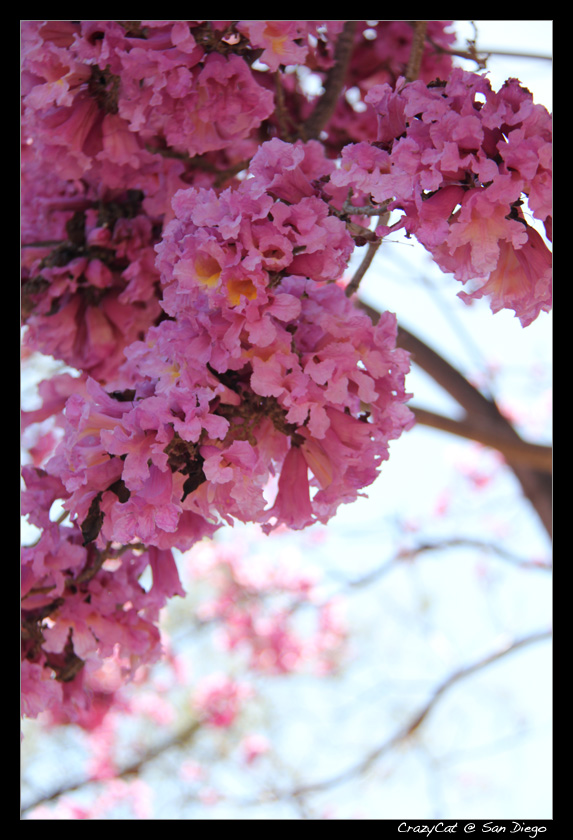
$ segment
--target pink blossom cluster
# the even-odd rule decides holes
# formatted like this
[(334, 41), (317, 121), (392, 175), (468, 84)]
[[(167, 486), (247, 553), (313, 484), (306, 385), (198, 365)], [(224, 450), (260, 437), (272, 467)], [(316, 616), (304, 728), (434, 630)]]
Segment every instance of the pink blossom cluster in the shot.
[[(111, 694), (106, 667), (112, 661), (120, 683), (130, 678), (141, 664), (155, 661), (162, 653), (157, 623), (159, 611), (172, 596), (184, 594), (172, 554), (153, 547), (147, 549), (116, 546), (101, 551), (87, 543), (77, 524), (50, 518), (54, 503), (63, 501), (68, 494), (58, 478), (34, 467), (24, 467), (23, 472), (26, 488), (22, 495), (22, 512), (40, 532), (35, 542), (22, 550), (21, 590), (22, 604), (22, 713), (30, 718), (50, 709), (71, 719), (82, 719), (90, 708), (92, 695), (100, 693)], [(153, 584), (147, 593), (138, 581), (147, 566), (152, 570)]]
[[(376, 135), (377, 117), (372, 108), (366, 107), (366, 96), (372, 87), (386, 83), (393, 86), (405, 74), (412, 50), (413, 30), (411, 22), (393, 20), (389, 21), (357, 21), (354, 47), (347, 74), (348, 94), (340, 98), (333, 116), (328, 125), (325, 145), (335, 154), (350, 142), (369, 141)], [(452, 56), (449, 52), (456, 40), (451, 21), (427, 21), (427, 36), (422, 54), (418, 78), (428, 83), (438, 78), (447, 78), (452, 69)]]
[[(98, 198), (93, 190), (53, 177), (24, 209), (23, 218), (24, 237), (22, 291), (23, 319), (27, 327), (24, 342), (26, 347), (54, 357), (102, 382), (112, 379), (123, 360), (125, 347), (144, 335), (148, 328), (161, 316), (159, 277), (155, 264), (154, 244), (158, 240), (153, 221), (141, 208), (143, 193), (137, 190), (117, 191)], [(26, 180), (37, 173), (34, 167), (26, 170)]]
[[(65, 436), (46, 468), (60, 477), (69, 495), (64, 505), (99, 548), (111, 541), (126, 544), (134, 540), (163, 549), (174, 547), (184, 550), (226, 522), (260, 522), (267, 531), (282, 524), (299, 530), (317, 520), (327, 522), (341, 502), (350, 502), (376, 478), (381, 462), (388, 457), (388, 443), (414, 422), (405, 404), (404, 376), (408, 369), (408, 354), (396, 348), (396, 318), (386, 312), (375, 327), (367, 316), (357, 311), (334, 280), (341, 276), (354, 245), (343, 222), (333, 215), (313, 184), (332, 168), (316, 143), (290, 145), (276, 139), (260, 147), (243, 182), (233, 191), (182, 190), (173, 198), (174, 220), (166, 227), (156, 260), (163, 288), (162, 306), (170, 317), (124, 350), (127, 357), (114, 390), (105, 391), (94, 379), (89, 379), (84, 393), (72, 393), (65, 407)], [(278, 491), (271, 507), (264, 492), (272, 475), (278, 476)]]
[(155, 152), (164, 147), (192, 156), (226, 148), (234, 142), (244, 140), (273, 112), (273, 95), (256, 81), (256, 72), (251, 70), (252, 47), (242, 36), (235, 42), (230, 21), (28, 21), (23, 24), (23, 77), (24, 129), (41, 147), (41, 154), (65, 179), (88, 177), (93, 184), (99, 180), (110, 188), (143, 188), (160, 175), (161, 163)]
[[(170, 549), (186, 549), (234, 519), (260, 522), (269, 530), (283, 524), (298, 528), (328, 518), (374, 479), (391, 440), (412, 420), (403, 403), (407, 356), (395, 349), (395, 322), (388, 314), (377, 328), (355, 311), (338, 285), (355, 244), (337, 213), (347, 191), (326, 185), (335, 167), (318, 142), (288, 144), (276, 139), (262, 145), (244, 180), (223, 191), (212, 186), (220, 167), (255, 151), (261, 140), (253, 134), (274, 109), (274, 88), (250, 65), (257, 56), (272, 71), (289, 62), (308, 61), (324, 73), (332, 63), (334, 39), (343, 22), (239, 22), (44, 22), (23, 24), (23, 303), (26, 349), (50, 354), (81, 371), (80, 378), (62, 375), (40, 385), (41, 407), (24, 415), (25, 429), (52, 417), (60, 432), (41, 433), (30, 453), (37, 467), (25, 469), (24, 512), (42, 535), (23, 555), (23, 696), (28, 717), (45, 708), (85, 723), (107, 712), (109, 694), (101, 690), (112, 661), (125, 680), (138, 665), (160, 655), (157, 615), (166, 598), (183, 594)], [(279, 616), (267, 636), (267, 646), (287, 645), (286, 616)], [(70, 521), (51, 522), (48, 512), (58, 500)], [(152, 568), (153, 588), (147, 594), (138, 582), (146, 567)], [(210, 157), (210, 165), (197, 170), (190, 161), (197, 155)], [(274, 476), (274, 502), (266, 489)]]
[[(153, 247), (172, 216), (171, 199), (176, 190), (189, 185), (210, 187), (221, 175), (232, 180), (235, 165), (253, 156), (262, 138), (257, 133), (263, 121), (274, 120), (274, 85), (268, 70), (304, 60), (324, 73), (333, 62), (333, 46), (344, 22), (242, 21), (26, 21), (22, 23), (22, 304), (27, 347), (58, 358), (103, 382), (109, 382), (123, 358), (123, 349), (160, 317)], [(266, 64), (267, 71), (252, 68), (257, 57)]]
[[(89, 719), (89, 698), (102, 697), (111, 667), (118, 682), (159, 655), (158, 612), (167, 599), (183, 593), (171, 549), (185, 550), (236, 521), (257, 523), (264, 532), (328, 522), (342, 503), (352, 502), (375, 480), (394, 440), (414, 423), (405, 389), (408, 355), (396, 347), (396, 318), (385, 311), (375, 327), (344, 293), (344, 273), (356, 245), (388, 233), (387, 226), (370, 232), (346, 207), (350, 189), (354, 203), (385, 203), (404, 214), (396, 225), (417, 236), (441, 267), (463, 281), (481, 283), (466, 299), (489, 295), (494, 309), (513, 307), (525, 325), (550, 306), (550, 257), (540, 236), (525, 220), (522, 204), (550, 230), (551, 127), (549, 116), (514, 79), (495, 94), (485, 77), (451, 70), (449, 21), (429, 22), (419, 81), (406, 85), (402, 79), (414, 36), (410, 21), (357, 22), (346, 82), (371, 109), (359, 114), (344, 95), (319, 138), (305, 141), (305, 122), (316, 106), (291, 66), (300, 65), (327, 85), (345, 21), (143, 21), (23, 21), (22, 28), (22, 299), (25, 353), (40, 351), (78, 370), (41, 383), (41, 407), (24, 414), (23, 425), (32, 442), (22, 509), (41, 536), (23, 551), (23, 690), (25, 715), (59, 707), (71, 719)], [(228, 609), (216, 602), (227, 622), (229, 645), (248, 645), (254, 667), (282, 673), (300, 660), (304, 644), (290, 632), (290, 612), (244, 614), (234, 598)], [(323, 610), (314, 652), (328, 671), (344, 631), (334, 605)], [(147, 593), (138, 581), (149, 567), (154, 581)], [(56, 501), (67, 518), (49, 518)]]
[[(32, 642), (24, 651), (27, 693), (39, 675), (55, 695), (46, 705), (86, 703), (86, 689), (96, 692), (103, 659), (127, 657), (126, 677), (133, 666), (159, 654), (159, 640), (154, 622), (165, 598), (183, 594), (170, 549), (186, 549), (233, 520), (260, 522), (267, 532), (281, 525), (300, 529), (317, 520), (327, 522), (341, 502), (350, 502), (373, 481), (388, 453), (388, 443), (414, 420), (405, 405), (404, 377), (408, 367), (408, 355), (395, 347), (396, 319), (386, 312), (376, 327), (357, 310), (335, 281), (341, 277), (353, 247), (351, 235), (325, 199), (332, 167), (317, 142), (290, 144), (275, 140), (261, 146), (245, 179), (236, 189), (220, 192), (190, 188), (176, 193), (173, 203), (174, 218), (166, 227), (156, 262), (167, 318), (148, 328), (141, 339), (124, 348), (126, 360), (109, 382), (65, 374), (41, 385), (42, 407), (28, 414), (26, 425), (54, 415), (64, 434), (45, 470), (26, 469), (26, 512), (43, 533), (39, 541), (24, 551), (24, 620)], [(270, 616), (248, 617), (253, 665), (276, 673), (295, 666), (302, 656), (301, 642), (289, 631), (289, 613), (279, 612)], [(325, 652), (322, 671), (338, 637), (325, 612), (322, 642), (315, 641), (315, 656)], [(49, 509), (57, 499), (70, 516), (70, 526), (49, 521)], [(136, 582), (149, 565), (155, 582), (148, 594)], [(36, 714), (43, 694), (37, 688), (38, 703), (28, 702), (26, 714)], [(104, 238), (108, 228), (96, 225), (97, 237)], [(274, 475), (274, 501), (266, 494)], [(42, 507), (27, 499), (41, 494)], [(76, 227), (83, 237), (85, 219)]]
[[(273, 675), (279, 675), (311, 670), (315, 673), (326, 674), (334, 670), (342, 654), (347, 636), (347, 628), (342, 604), (335, 599), (320, 601), (317, 594), (317, 582), (312, 574), (294, 569), (290, 557), (278, 564), (267, 557), (258, 560), (235, 549), (202, 544), (189, 555), (189, 569), (195, 578), (209, 582), (215, 591), (213, 596), (205, 598), (198, 609), (198, 618), (204, 622), (216, 622), (219, 627), (219, 639), (225, 649), (246, 656), (249, 671)], [(305, 611), (314, 613), (314, 623), (296, 621)]]
[(506, 308), (514, 310), (524, 327), (529, 324), (543, 311), (551, 310), (551, 254), (537, 230), (529, 224), (521, 207), (527, 203), (528, 213), (544, 224), (547, 235), (551, 237), (551, 178), (552, 136), (551, 117), (543, 106), (534, 104), (532, 94), (515, 79), (510, 79), (495, 93), (486, 76), (454, 69), (446, 81), (405, 83), (401, 78), (394, 88), (386, 84), (373, 87), (365, 98), (378, 114), (377, 140), (344, 147), (341, 168), (331, 177), (334, 184), (369, 193), (373, 202), (403, 213), (399, 221), (390, 226), (377, 228), (380, 237), (403, 226), (427, 248), (443, 271), (452, 273), (460, 282), (474, 284), (473, 291), (459, 293), (466, 302), (488, 295), (493, 312)]
[(234, 723), (241, 710), (244, 703), (252, 694), (252, 688), (248, 684), (239, 681), (224, 673), (213, 673), (201, 680), (197, 686), (192, 701), (192, 707), (203, 723), (209, 726), (217, 728), (228, 728)]
[[(258, 133), (265, 120), (274, 121), (275, 89), (272, 73), (289, 65), (306, 65), (324, 74), (333, 63), (334, 45), (345, 21), (141, 21), (25, 21), (22, 25), (23, 136), (28, 138), (51, 168), (66, 179), (87, 179), (92, 185), (103, 184), (112, 189), (143, 189), (148, 196), (156, 193), (165, 177), (175, 179), (185, 170), (182, 161), (205, 155), (216, 161), (219, 154), (231, 162), (252, 155), (263, 138)], [(306, 97), (297, 91), (289, 107), (306, 109)], [(293, 76), (284, 80), (292, 89)]]

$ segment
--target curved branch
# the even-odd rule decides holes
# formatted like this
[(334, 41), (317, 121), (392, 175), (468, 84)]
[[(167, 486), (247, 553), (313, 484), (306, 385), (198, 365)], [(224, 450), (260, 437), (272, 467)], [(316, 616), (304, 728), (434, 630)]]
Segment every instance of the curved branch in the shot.
[(545, 641), (551, 638), (551, 630), (543, 630), (521, 638), (454, 672), (436, 687), (425, 704), (410, 720), (393, 735), (372, 751), (358, 763), (326, 779), (298, 787), (294, 790), (276, 793), (276, 798), (285, 798), (318, 792), (348, 781), (366, 771), (387, 752), (411, 736), (421, 725), (431, 712), (443, 694), (460, 681), (506, 656), (524, 647), (541, 641)]
[[(398, 326), (398, 345), (410, 353), (412, 363), (417, 364), (454, 398), (465, 411), (468, 424), (479, 430), (480, 437), (486, 435), (497, 441), (496, 449), (507, 443), (510, 447), (515, 444), (519, 446), (525, 443), (507, 419), (503, 415), (494, 401), (487, 398), (476, 388), (456, 369), (433, 349), (403, 327)], [(547, 472), (524, 464), (513, 455), (507, 456), (507, 461), (521, 485), (523, 492), (535, 509), (549, 536), (552, 536), (552, 478)], [(380, 316), (379, 311), (363, 302), (357, 301), (358, 305), (369, 314), (374, 323)]]
[(361, 576), (353, 579), (343, 580), (343, 591), (347, 593), (353, 590), (359, 590), (372, 585), (388, 574), (398, 569), (406, 562), (411, 562), (422, 554), (436, 552), (443, 552), (453, 549), (468, 549), (494, 555), (499, 559), (522, 571), (552, 572), (552, 564), (535, 560), (525, 559), (518, 557), (497, 544), (470, 538), (458, 538), (454, 537), (433, 543), (421, 543), (411, 548), (398, 551), (394, 557)]
[(22, 807), (22, 813), (32, 810), (39, 806), (55, 800), (66, 794), (73, 792), (90, 784), (128, 778), (133, 775), (137, 776), (146, 764), (173, 748), (185, 744), (194, 737), (201, 727), (200, 721), (192, 721), (185, 729), (174, 734), (171, 738), (160, 744), (149, 748), (142, 757), (132, 762), (121, 769), (112, 777), (104, 779), (94, 778), (85, 778), (74, 783), (64, 785), (48, 794), (41, 796)]

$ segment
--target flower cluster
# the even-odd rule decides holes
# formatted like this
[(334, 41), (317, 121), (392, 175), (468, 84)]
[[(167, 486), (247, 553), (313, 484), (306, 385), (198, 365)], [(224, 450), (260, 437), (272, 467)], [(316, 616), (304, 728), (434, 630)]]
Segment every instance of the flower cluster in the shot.
[[(190, 553), (188, 564), (193, 577), (199, 581), (208, 580), (215, 590), (213, 597), (206, 598), (198, 608), (198, 616), (202, 622), (216, 622), (221, 624), (220, 638), (225, 649), (246, 655), (249, 671), (278, 675), (311, 669), (316, 673), (324, 674), (333, 670), (341, 654), (348, 633), (340, 603), (335, 598), (318, 603), (315, 575), (293, 569), (293, 559), (289, 554), (283, 563), (272, 563), (269, 557), (259, 558), (246, 556), (235, 548), (202, 544)], [(314, 626), (296, 620), (304, 605), (315, 614)]]
[[(356, 21), (355, 43), (347, 73), (347, 94), (339, 100), (334, 114), (328, 125), (325, 145), (337, 155), (349, 142), (370, 141), (376, 136), (377, 118), (373, 110), (366, 106), (366, 97), (372, 87), (386, 83), (393, 86), (405, 73), (412, 50), (413, 29), (410, 22), (393, 20), (389, 21)], [(427, 38), (423, 50), (418, 78), (429, 84), (436, 78), (447, 78), (452, 69), (452, 57), (449, 51), (456, 39), (455, 33), (451, 31), (452, 21), (427, 21)]]
[[(135, 190), (109, 193), (103, 197), (77, 183), (66, 191), (66, 182), (54, 176), (45, 184), (41, 201), (31, 202), (23, 207), (23, 227), (25, 231), (22, 288), (23, 321), (26, 325), (25, 346), (56, 358), (102, 382), (112, 380), (123, 360), (125, 347), (145, 334), (162, 313), (159, 303), (159, 276), (156, 269), (154, 245), (157, 239), (154, 221), (142, 209), (143, 192)], [(36, 173), (34, 168), (26, 173), (27, 179)], [(36, 229), (42, 225), (42, 235)]]
[[(158, 250), (157, 265), (164, 291), (162, 306), (171, 317), (148, 330), (146, 338), (126, 348), (127, 361), (119, 374), (131, 387), (107, 392), (91, 378), (84, 394), (72, 394), (66, 405), (66, 433), (47, 469), (60, 477), (69, 493), (66, 507), (100, 548), (109, 540), (126, 544), (135, 539), (160, 548), (186, 548), (232, 519), (262, 523), (267, 531), (283, 524), (296, 530), (331, 517), (341, 502), (350, 502), (375, 479), (381, 462), (388, 457), (388, 443), (413, 423), (404, 388), (408, 354), (396, 348), (396, 319), (386, 312), (375, 328), (367, 316), (357, 311), (334, 280), (341, 276), (354, 244), (346, 228), (312, 186), (329, 166), (316, 143), (291, 145), (275, 140), (263, 145), (253, 160), (248, 176), (236, 190), (198, 192), (194, 187), (177, 193), (172, 204), (176, 217), (167, 227)], [(278, 491), (271, 507), (264, 493), (271, 476), (278, 475)], [(289, 167), (289, 153), (299, 164)]]
[(379, 236), (403, 226), (428, 249), (439, 266), (464, 283), (475, 282), (474, 291), (459, 293), (467, 301), (487, 295), (494, 313), (505, 307), (514, 310), (524, 327), (551, 307), (551, 255), (540, 234), (527, 221), (521, 208), (525, 203), (533, 217), (543, 223), (551, 236), (551, 117), (543, 106), (534, 104), (531, 93), (511, 78), (495, 93), (486, 77), (454, 68), (447, 81), (405, 83), (401, 78), (394, 88), (386, 84), (373, 87), (365, 98), (378, 114), (377, 141), (346, 146), (342, 153), (342, 167), (331, 177), (335, 184), (369, 193), (373, 201), (404, 213), (395, 225), (377, 228)]
[(245, 700), (252, 696), (252, 690), (249, 685), (242, 683), (223, 673), (214, 673), (202, 679), (196, 689), (193, 699), (193, 708), (203, 723), (209, 726), (217, 728), (226, 728), (231, 726), (237, 717)]
[[(38, 539), (22, 551), (21, 590), (22, 602), (22, 714), (33, 718), (41, 711), (52, 710), (73, 720), (81, 719), (89, 709), (91, 698), (107, 683), (106, 666), (112, 660), (120, 676), (119, 684), (129, 679), (140, 665), (155, 661), (162, 653), (157, 623), (160, 609), (174, 595), (184, 596), (172, 554), (153, 547), (147, 549), (116, 546), (101, 551), (86, 542), (77, 524), (52, 519), (50, 515), (55, 503), (66, 499), (67, 492), (57, 477), (32, 467), (25, 467), (22, 473), (27, 486), (22, 495), (22, 511), (40, 532)], [(148, 566), (152, 569), (153, 584), (147, 593), (138, 580)]]
[(87, 176), (93, 184), (99, 180), (109, 187), (146, 189), (162, 169), (155, 151), (166, 147), (191, 156), (225, 148), (248, 137), (273, 110), (273, 95), (256, 81), (249, 64), (254, 58), (251, 46), (241, 37), (237, 43), (230, 32), (231, 21), (29, 21), (23, 26), (25, 131), (41, 146), (42, 157), (69, 180)]
[[(451, 69), (449, 21), (430, 21), (418, 81), (406, 84), (403, 78), (414, 41), (411, 22), (275, 21), (25, 21), (22, 25), (22, 299), (25, 350), (55, 357), (79, 373), (58, 375), (38, 388), (43, 405), (23, 417), (26, 430), (51, 417), (56, 428), (37, 432), (25, 472), (24, 512), (41, 535), (23, 554), (23, 688), (26, 715), (60, 704), (74, 720), (104, 680), (102, 668), (113, 660), (122, 676), (159, 655), (157, 612), (169, 597), (183, 594), (171, 549), (185, 550), (236, 521), (256, 523), (266, 532), (328, 522), (341, 504), (352, 502), (375, 480), (392, 442), (414, 423), (404, 385), (409, 355), (396, 347), (396, 318), (386, 311), (375, 326), (345, 293), (343, 276), (355, 247), (401, 226), (418, 238), (442, 268), (466, 283), (479, 283), (465, 298), (490, 296), (493, 310), (511, 306), (525, 325), (550, 306), (550, 255), (540, 235), (526, 221), (523, 205), (550, 230), (551, 127), (549, 116), (513, 78), (496, 94), (485, 77)], [(300, 656), (285, 616), (253, 617), (229, 643), (251, 644), (253, 662), (284, 671)], [(321, 131), (306, 131), (316, 103), (303, 81), (314, 75), (328, 90), (344, 70), (347, 96), (341, 95)], [(403, 213), (398, 223), (371, 230), (362, 224), (358, 205)], [(323, 668), (342, 630), (334, 607), (323, 611)], [(339, 64), (337, 45), (355, 46), (348, 63)], [(150, 567), (154, 583), (147, 593), (138, 581)], [(49, 518), (57, 500), (70, 521)]]

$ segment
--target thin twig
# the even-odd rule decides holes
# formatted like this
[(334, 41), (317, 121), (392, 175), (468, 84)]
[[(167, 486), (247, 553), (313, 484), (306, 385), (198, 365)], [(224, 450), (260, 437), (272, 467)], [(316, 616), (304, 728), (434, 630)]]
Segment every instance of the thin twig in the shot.
[(553, 57), (549, 55), (519, 51), (500, 50), (483, 48), (477, 50), (474, 43), (470, 42), (469, 49), (464, 50), (461, 46), (449, 48), (444, 48), (429, 37), (427, 39), (432, 46), (437, 52), (473, 61), (476, 63), (479, 69), (485, 69), (488, 59), (492, 56), (518, 58), (530, 60), (552, 61)]
[(351, 280), (345, 288), (345, 293), (347, 297), (351, 297), (357, 290), (361, 281), (372, 262), (380, 245), (382, 240), (377, 240), (368, 244), (367, 250), (360, 265)]
[(507, 562), (521, 571), (535, 571), (552, 572), (552, 563), (521, 558), (506, 550), (501, 546), (494, 543), (468, 538), (457, 538), (453, 537), (433, 543), (420, 543), (409, 549), (400, 550), (395, 556), (360, 577), (348, 580), (344, 579), (342, 583), (343, 591), (347, 594), (354, 589), (358, 590), (372, 585), (389, 573), (400, 568), (406, 562), (413, 560), (422, 554), (446, 551), (452, 549), (460, 550), (465, 548), (496, 555), (501, 560)]
[(481, 52), (485, 53), (487, 57), (492, 56), (510, 57), (515, 58), (521, 58), (529, 60), (535, 60), (552, 61), (553, 59), (552, 55), (547, 55), (535, 53), (527, 53), (520, 51), (512, 51), (490, 50), (482, 49)]
[[(476, 63), (478, 69), (485, 69), (487, 64), (487, 59), (491, 53), (487, 53), (483, 56), (479, 56), (475, 41), (468, 40), (466, 50), (461, 47), (445, 48), (438, 44), (428, 35), (427, 39), (436, 52), (462, 58), (466, 60), (470, 60)], [(478, 52), (484, 52), (482, 49)]]

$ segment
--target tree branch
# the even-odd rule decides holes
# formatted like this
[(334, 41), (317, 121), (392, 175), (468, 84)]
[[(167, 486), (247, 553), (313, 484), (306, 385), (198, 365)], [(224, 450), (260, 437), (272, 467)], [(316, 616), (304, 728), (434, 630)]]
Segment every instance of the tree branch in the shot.
[(417, 79), (419, 73), (422, 60), (425, 42), (428, 23), (427, 21), (413, 21), (414, 32), (410, 56), (405, 74), (406, 81), (411, 82)]
[(334, 112), (344, 85), (347, 69), (353, 49), (357, 21), (346, 21), (337, 41), (334, 57), (334, 64), (328, 72), (324, 86), (324, 92), (312, 113), (299, 132), (302, 140), (316, 139)]
[(192, 739), (201, 727), (199, 721), (192, 721), (185, 729), (177, 733), (164, 742), (148, 749), (142, 757), (127, 765), (112, 777), (105, 779), (93, 778), (85, 778), (74, 783), (64, 785), (48, 794), (42, 795), (35, 800), (22, 807), (22, 814), (47, 803), (58, 799), (62, 796), (94, 783), (103, 783), (117, 779), (122, 779), (139, 774), (146, 764), (173, 748), (185, 744)]
[(421, 543), (409, 549), (399, 550), (394, 557), (363, 575), (353, 579), (344, 579), (342, 583), (342, 590), (347, 594), (353, 590), (360, 590), (373, 584), (392, 571), (397, 569), (406, 562), (410, 562), (422, 554), (434, 552), (443, 552), (452, 549), (458, 550), (464, 548), (495, 555), (501, 560), (510, 564), (521, 571), (536, 571), (549, 572), (553, 569), (551, 564), (540, 561), (518, 557), (497, 544), (476, 539), (452, 537), (433, 543)]
[[(398, 327), (398, 345), (410, 353), (412, 362), (418, 365), (454, 398), (466, 412), (468, 424), (479, 430), (480, 436), (487, 435), (497, 439), (499, 447), (506, 443), (520, 445), (525, 443), (508, 420), (502, 414), (494, 401), (488, 399), (439, 354), (403, 327)], [(507, 461), (521, 485), (524, 493), (535, 509), (549, 536), (552, 536), (552, 479), (548, 473), (517, 461), (513, 453)], [(368, 313), (376, 324), (380, 314), (376, 309), (358, 300), (358, 305)]]
[[(529, 60), (535, 60), (552, 61), (553, 57), (549, 55), (534, 53), (530, 53), (519, 51), (510, 51), (492, 50), (482, 49), (481, 52), (485, 53), (487, 57), (492, 56), (496, 56), (517, 58), (521, 58)], [(456, 55), (460, 55), (457, 52)]]
[(455, 420), (418, 407), (410, 406), (410, 408), (415, 415), (418, 423), (469, 439), (474, 440), (484, 445), (498, 450), (506, 459), (550, 474), (552, 470), (552, 447), (534, 444), (522, 440), (512, 441), (502, 439), (496, 434), (487, 430), (483, 430), (480, 426), (467, 420)]
[(478, 65), (478, 69), (485, 69), (489, 57), (494, 56), (517, 58), (532, 60), (552, 61), (553, 57), (549, 55), (519, 51), (505, 51), (493, 49), (492, 50), (481, 48), (478, 51), (474, 42), (469, 42), (468, 49), (459, 46), (455, 46), (450, 49), (444, 48), (428, 37), (428, 41), (437, 52), (473, 61)]
[(381, 239), (369, 243), (365, 254), (360, 265), (351, 280), (345, 288), (345, 295), (349, 297), (356, 292), (363, 277), (369, 268), (373, 260), (382, 241)]
[(508, 655), (529, 645), (550, 639), (552, 634), (550, 630), (543, 630), (521, 638), (454, 672), (436, 687), (425, 704), (406, 724), (358, 763), (326, 779), (298, 787), (294, 790), (276, 793), (276, 798), (285, 799), (290, 797), (319, 792), (349, 781), (356, 776), (365, 772), (386, 753), (403, 741), (407, 740), (421, 725), (429, 715), (441, 697), (452, 687), (460, 681)]
[(277, 105), (275, 110), (275, 114), (279, 125), (279, 136), (282, 141), (292, 142), (287, 124), (287, 111), (285, 105), (285, 101), (284, 90), (282, 84), (280, 72), (277, 70), (274, 75), (275, 91), (276, 101)]

